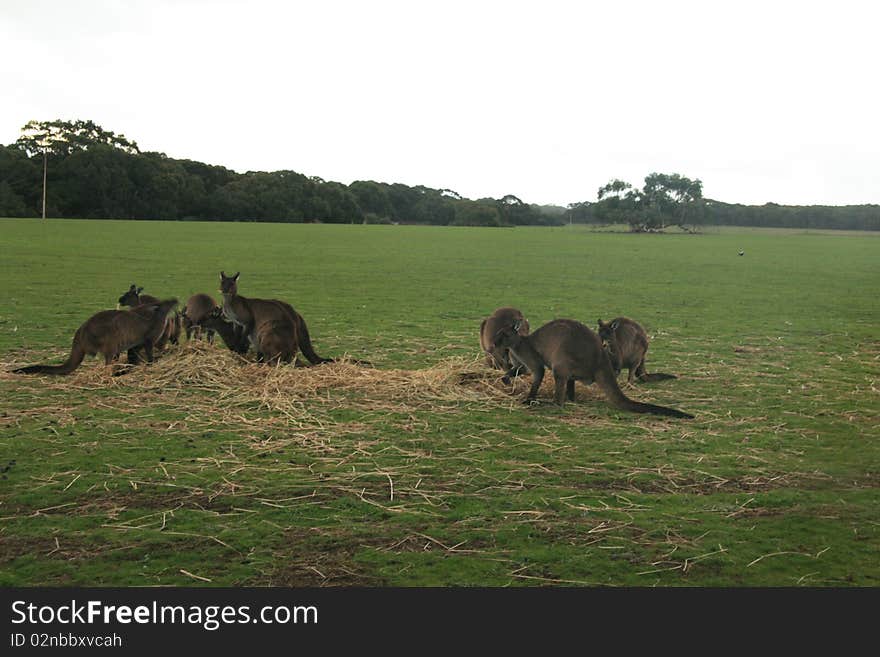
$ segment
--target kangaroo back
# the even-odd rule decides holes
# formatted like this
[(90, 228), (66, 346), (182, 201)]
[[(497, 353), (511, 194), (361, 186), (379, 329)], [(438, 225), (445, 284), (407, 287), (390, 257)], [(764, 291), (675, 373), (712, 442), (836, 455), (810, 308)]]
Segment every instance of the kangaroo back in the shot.
[(199, 324), (213, 312), (218, 306), (215, 300), (210, 295), (203, 293), (198, 293), (189, 297), (185, 306), (184, 312), (188, 319), (194, 324)]
[(255, 344), (258, 354), (258, 358), (263, 361), (276, 363), (281, 362), (288, 363), (294, 359), (297, 349), (297, 333), (295, 324), (287, 317), (282, 320), (268, 320), (258, 325), (255, 329)]
[(321, 357), (315, 352), (310, 339), (310, 335), (306, 324), (302, 316), (298, 313), (287, 303), (279, 300), (277, 303), (288, 312), (295, 325), (297, 341), (299, 349), (308, 360), (315, 365), (325, 363), (334, 362), (334, 359)]
[(152, 310), (153, 314), (148, 320), (148, 325), (143, 338), (152, 342), (156, 342), (167, 335), (167, 327), (169, 323), (171, 311), (177, 304), (177, 299), (170, 299), (163, 301), (148, 305)]

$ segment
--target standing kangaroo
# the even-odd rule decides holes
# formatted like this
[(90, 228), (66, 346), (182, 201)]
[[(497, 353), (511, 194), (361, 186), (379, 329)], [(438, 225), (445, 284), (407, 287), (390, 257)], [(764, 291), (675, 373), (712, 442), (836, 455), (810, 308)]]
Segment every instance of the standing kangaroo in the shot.
[(202, 293), (198, 293), (193, 295), (188, 299), (182, 314), (182, 319), (188, 341), (194, 333), (200, 339), (203, 327), (206, 331), (208, 343), (213, 343), (213, 338), (215, 330), (204, 325), (204, 321), (212, 314), (215, 309), (219, 308), (216, 302), (210, 295)]
[(237, 290), (237, 282), (240, 272), (229, 278), (221, 271), (221, 283), (220, 290), (223, 295), (223, 314), (233, 323), (243, 328), (245, 334), (256, 351), (259, 360), (290, 362), (295, 356), (298, 345), (298, 336), (292, 307), (277, 301), (242, 297)]
[[(506, 371), (512, 368), (509, 350), (493, 344), (493, 338), (501, 328), (518, 324), (518, 334), (525, 336), (529, 334), (529, 323), (520, 310), (510, 307), (502, 307), (495, 310), (493, 314), (483, 320), (480, 326), (480, 346), (486, 354), (486, 364)], [(522, 368), (517, 369), (518, 373)]]
[[(566, 397), (574, 401), (574, 381), (579, 380), (589, 384), (596, 381), (612, 405), (618, 408), (634, 412), (655, 414), (683, 418), (694, 418), (690, 414), (671, 408), (638, 402), (628, 398), (619, 387), (609, 358), (598, 336), (590, 329), (577, 321), (566, 319), (557, 319), (546, 324), (528, 336), (521, 336), (518, 332), (520, 327), (516, 324), (501, 328), (493, 337), (493, 345), (510, 349), (514, 356), (528, 367), (534, 375), (531, 388), (524, 402), (528, 403), (535, 399), (544, 376), (545, 367), (551, 368), (555, 381), (555, 402), (563, 407)], [(512, 368), (508, 373), (508, 377), (514, 373)]]
[[(290, 305), (283, 301), (248, 298), (239, 295), (237, 291), (237, 282), (240, 272), (228, 278), (221, 270), (221, 283), (220, 290), (223, 295), (223, 314), (234, 323), (244, 328), (252, 343), (256, 349), (255, 330), (258, 324), (267, 321), (289, 321), (294, 325), (293, 334), (296, 341), (295, 345), (312, 364), (335, 362), (335, 358), (321, 358), (313, 349), (305, 320)], [(352, 360), (355, 364), (370, 365), (367, 361)], [(275, 326), (275, 331), (282, 330), (283, 324)]]
[(616, 375), (618, 375), (623, 367), (629, 368), (627, 383), (632, 384), (635, 377), (639, 382), (651, 382), (678, 378), (674, 375), (663, 373), (654, 373), (648, 374), (645, 369), (645, 357), (649, 343), (648, 337), (643, 327), (634, 320), (624, 317), (619, 317), (605, 323), (599, 318), (598, 323), (598, 333), (608, 353)]
[(15, 373), (65, 375), (71, 373), (80, 365), (86, 355), (103, 355), (107, 366), (123, 352), (128, 352), (130, 362), (137, 362), (133, 351), (142, 346), (145, 350), (148, 362), (153, 360), (153, 346), (164, 331), (167, 315), (177, 303), (177, 299), (171, 299), (144, 307), (152, 312), (149, 317), (128, 311), (112, 310), (98, 312), (81, 325), (74, 335), (71, 352), (67, 360), (62, 365), (34, 365), (15, 369)]
[[(149, 314), (148, 310), (144, 311), (142, 307), (160, 302), (157, 298), (146, 294), (142, 294), (143, 287), (138, 287), (133, 283), (127, 291), (119, 297), (117, 304), (117, 310), (124, 306), (130, 307), (132, 312), (144, 314)], [(176, 313), (167, 317), (165, 329), (154, 347), (159, 350), (163, 349), (166, 343), (178, 344), (181, 331), (181, 317)]]

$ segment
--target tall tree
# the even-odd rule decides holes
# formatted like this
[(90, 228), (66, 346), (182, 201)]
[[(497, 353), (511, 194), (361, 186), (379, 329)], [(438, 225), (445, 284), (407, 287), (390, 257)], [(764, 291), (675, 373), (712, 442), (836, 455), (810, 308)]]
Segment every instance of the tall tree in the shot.
[(21, 135), (15, 144), (31, 156), (46, 152), (58, 155), (67, 155), (78, 150), (85, 150), (99, 144), (108, 145), (131, 154), (140, 152), (136, 143), (105, 129), (91, 121), (78, 120), (74, 121), (54, 120), (56, 121), (31, 121), (21, 128)]
[(658, 231), (668, 226), (678, 226), (686, 230), (702, 221), (705, 211), (702, 195), (702, 183), (699, 179), (692, 180), (678, 174), (667, 174), (653, 173), (646, 177), (643, 188), (639, 191), (629, 183), (618, 179), (613, 180), (598, 190), (598, 201), (593, 207), (593, 213), (603, 223), (628, 223), (632, 232)]
[(42, 154), (43, 164), (42, 204), (42, 217), (46, 219), (47, 209), (47, 187), (49, 154), (66, 155), (100, 145), (112, 147), (128, 153), (139, 153), (136, 143), (128, 141), (125, 137), (106, 130), (91, 121), (68, 121), (56, 120), (54, 121), (29, 121), (21, 130), (21, 135), (15, 145), (30, 156)]
[(349, 189), (354, 196), (360, 208), (365, 214), (369, 213), (383, 219), (389, 219), (393, 216), (394, 210), (388, 193), (383, 185), (373, 181), (356, 181), (349, 185)]
[(599, 223), (609, 224), (620, 223), (628, 223), (634, 232), (642, 223), (642, 194), (629, 183), (618, 179), (614, 179), (598, 190), (597, 196), (598, 200), (592, 207), (593, 214)]
[(647, 230), (659, 230), (669, 226), (677, 226), (687, 230), (688, 225), (694, 225), (701, 222), (703, 214), (702, 183), (699, 179), (692, 180), (678, 174), (668, 174), (652, 173), (646, 177), (642, 193), (642, 199)]

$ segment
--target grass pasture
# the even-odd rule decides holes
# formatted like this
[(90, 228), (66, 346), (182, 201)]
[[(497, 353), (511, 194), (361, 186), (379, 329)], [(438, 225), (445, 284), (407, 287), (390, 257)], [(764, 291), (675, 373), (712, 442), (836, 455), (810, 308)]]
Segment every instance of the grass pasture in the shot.
[[(634, 235), (592, 232), (578, 227), (495, 229), (424, 227), (1, 220), (0, 236), (0, 585), (398, 585), (875, 586), (880, 584), (880, 304), (880, 236), (726, 229), (702, 235)], [(132, 282), (159, 297), (217, 292), (220, 270), (239, 272), (242, 295), (286, 299), (305, 317), (318, 354), (369, 359), (375, 369), (343, 363), (310, 368), (270, 368), (238, 360), (220, 347), (184, 343), (150, 366), (117, 378), (91, 358), (70, 377), (25, 377), (7, 373), (15, 365), (64, 360), (76, 327), (97, 310), (111, 308)], [(595, 390), (577, 384), (578, 401), (560, 410), (552, 405), (550, 376), (536, 408), (518, 404), (528, 385), (517, 381), (516, 396), (480, 363), (477, 334), (481, 318), (502, 304), (523, 308), (534, 329), (556, 317), (572, 317), (589, 324), (623, 314), (640, 320), (652, 338), (647, 370), (678, 373), (678, 380), (625, 389), (635, 399), (673, 406), (697, 415), (688, 422), (617, 412)]]

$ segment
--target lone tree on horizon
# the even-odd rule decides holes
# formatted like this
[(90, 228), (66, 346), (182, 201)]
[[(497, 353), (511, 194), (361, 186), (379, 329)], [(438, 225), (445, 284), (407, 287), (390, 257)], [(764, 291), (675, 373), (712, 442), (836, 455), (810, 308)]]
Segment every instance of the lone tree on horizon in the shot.
[(56, 155), (68, 155), (77, 150), (87, 150), (91, 145), (106, 144), (132, 154), (140, 152), (136, 143), (126, 139), (124, 135), (117, 135), (111, 131), (106, 130), (91, 121), (63, 121), (59, 119), (54, 121), (29, 121), (21, 130), (21, 135), (14, 145), (32, 157), (42, 152), (43, 160), (42, 219), (46, 219), (48, 157), (50, 152)]

